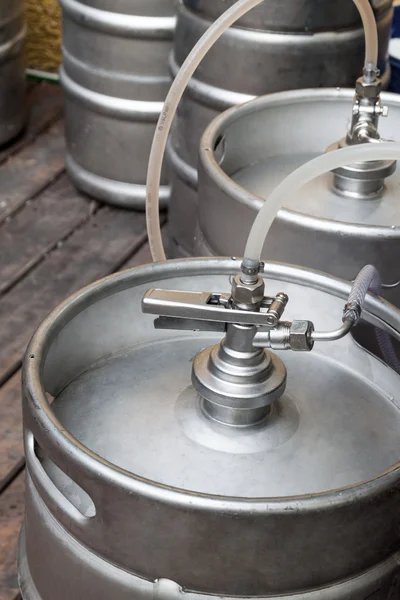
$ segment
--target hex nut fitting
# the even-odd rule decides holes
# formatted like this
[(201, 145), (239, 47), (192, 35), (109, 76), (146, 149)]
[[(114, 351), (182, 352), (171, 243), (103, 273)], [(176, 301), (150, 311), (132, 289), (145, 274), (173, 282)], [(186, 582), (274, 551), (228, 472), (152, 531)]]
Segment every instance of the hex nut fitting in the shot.
[(355, 90), (357, 95), (361, 98), (370, 99), (377, 99), (382, 91), (382, 84), (380, 79), (376, 79), (376, 80), (370, 83), (366, 82), (362, 76), (356, 82)]
[(235, 305), (251, 308), (260, 304), (264, 297), (265, 284), (261, 276), (258, 276), (256, 283), (252, 284), (242, 283), (240, 273), (234, 277), (232, 288), (232, 297)]
[(314, 343), (312, 339), (312, 334), (314, 330), (314, 326), (312, 322), (308, 321), (293, 321), (290, 328), (289, 336), (289, 340), (290, 348), (294, 351), (310, 351), (313, 349)]

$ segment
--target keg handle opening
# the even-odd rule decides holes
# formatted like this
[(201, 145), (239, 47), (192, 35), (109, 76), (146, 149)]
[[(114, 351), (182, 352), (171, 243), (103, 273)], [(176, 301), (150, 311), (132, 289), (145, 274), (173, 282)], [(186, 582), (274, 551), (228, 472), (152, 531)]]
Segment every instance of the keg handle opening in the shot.
[[(78, 527), (86, 527), (96, 516), (96, 509), (92, 499), (86, 491), (66, 474), (48, 455), (39, 444), (34, 435), (30, 430), (26, 429), (24, 436), (24, 444), (29, 474), (35, 484), (36, 488), (40, 490), (41, 496), (52, 513), (65, 516), (65, 518)], [(76, 496), (80, 495), (80, 504), (84, 503), (84, 511), (78, 503), (73, 503), (56, 485), (45, 470), (42, 463), (43, 458), (50, 462), (63, 476), (75, 490), (80, 492)]]
[[(178, 105), (191, 78), (202, 60), (226, 30), (249, 11), (264, 1), (262, 0), (238, 0), (235, 4), (224, 12), (209, 28), (196, 44), (184, 62), (170, 88), (158, 121), (149, 158), (146, 187), (146, 217), (148, 236), (152, 257), (155, 262), (166, 260), (161, 233), (159, 210), (159, 197), (162, 165), (168, 138), (172, 124)], [(376, 68), (378, 56), (378, 40), (377, 27), (373, 10), (369, 0), (353, 0), (360, 14), (364, 30), (366, 51), (364, 64), (366, 68)], [(276, 205), (272, 210), (275, 218), (280, 206)]]

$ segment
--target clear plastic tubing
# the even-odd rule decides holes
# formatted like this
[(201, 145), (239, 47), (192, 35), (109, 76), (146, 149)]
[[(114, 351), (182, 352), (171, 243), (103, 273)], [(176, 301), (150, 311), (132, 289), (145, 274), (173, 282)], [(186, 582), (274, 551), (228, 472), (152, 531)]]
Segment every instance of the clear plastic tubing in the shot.
[(248, 238), (243, 260), (247, 266), (256, 266), (259, 262), (267, 234), (278, 212), (282, 207), (286, 199), (297, 193), (300, 188), (316, 178), (330, 171), (358, 162), (384, 160), (400, 160), (400, 143), (394, 142), (387, 143), (355, 145), (326, 153), (308, 162), (293, 172), (280, 184), (276, 188), (265, 201), (254, 222)]
[(365, 47), (366, 51), (365, 58), (365, 67), (372, 65), (376, 67), (378, 60), (378, 35), (375, 17), (372, 6), (368, 0), (353, 0), (359, 12), (363, 24), (365, 39)]
[[(161, 234), (159, 212), (159, 192), (163, 159), (170, 130), (178, 105), (191, 78), (198, 66), (210, 49), (227, 29), (254, 7), (260, 4), (265, 0), (239, 0), (214, 22), (194, 47), (184, 62), (171, 86), (158, 122), (153, 142), (148, 165), (146, 197), (146, 214), (147, 228), (151, 252), (154, 262), (166, 260)], [(376, 65), (378, 44), (376, 23), (373, 11), (368, 0), (353, 0), (360, 13), (365, 33), (366, 47), (366, 65)]]
[(159, 213), (159, 192), (163, 159), (170, 130), (178, 105), (191, 78), (200, 63), (213, 45), (228, 28), (250, 10), (265, 0), (239, 0), (233, 6), (223, 13), (210, 27), (193, 48), (180, 69), (169, 91), (157, 125), (149, 160), (147, 178), (146, 201), (146, 214), (147, 228), (151, 253), (154, 261), (158, 262), (166, 259), (161, 235)]

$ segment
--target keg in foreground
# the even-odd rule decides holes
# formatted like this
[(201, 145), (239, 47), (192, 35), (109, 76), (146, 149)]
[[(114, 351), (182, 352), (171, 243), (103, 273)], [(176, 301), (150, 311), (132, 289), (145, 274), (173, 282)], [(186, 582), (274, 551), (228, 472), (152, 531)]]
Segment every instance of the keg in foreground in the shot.
[[(238, 280), (239, 260), (210, 258), (179, 261), (141, 267), (103, 279), (72, 296), (43, 322), (29, 345), (24, 364), (24, 436), (27, 466), (26, 516), (19, 543), (19, 578), (23, 600), (146, 599), (274, 598), (284, 600), (394, 600), (399, 597), (400, 531), (399, 513), (400, 469), (398, 446), (400, 423), (400, 376), (355, 343), (351, 334), (332, 342), (317, 342), (317, 330), (336, 330), (351, 285), (314, 271), (269, 263), (248, 296)], [(400, 337), (400, 312), (377, 296), (368, 295), (363, 317)], [(262, 311), (244, 310), (250, 303), (263, 303)]]
[[(333, 2), (312, 0), (269, 0), (247, 14), (238, 27), (233, 27), (226, 32), (206, 57), (189, 85), (178, 112), (175, 127), (169, 145), (169, 160), (171, 167), (170, 229), (175, 255), (192, 255), (197, 195), (197, 164), (200, 139), (208, 124), (220, 112), (257, 96), (292, 89), (325, 87), (352, 86), (361, 73), (364, 59), (364, 33), (353, 2), (346, 0)], [(229, 6), (233, 4), (233, 0), (207, 0), (200, 2), (185, 0), (179, 6), (176, 36), (170, 62), (172, 75), (176, 73), (195, 43), (214, 20)], [(377, 19), (379, 38), (379, 66), (384, 84), (388, 85), (390, 73), (387, 58), (393, 10), (391, 0), (372, 1)]]
[[(63, 62), (61, 78), (66, 100), (65, 108), (67, 152), (66, 164), (68, 172), (77, 188), (102, 201), (127, 208), (140, 209), (144, 208), (147, 164), (155, 128), (170, 82), (168, 70), (168, 54), (171, 46), (175, 22), (173, 0), (92, 0), (88, 1), (60, 0), (63, 11)], [(160, 199), (162, 206), (169, 200), (169, 190), (164, 174)]]
[(26, 32), (23, 15), (22, 0), (3, 0), (0, 5), (0, 79), (1, 83), (0, 90), (0, 145), (7, 143), (17, 136), (25, 125), (26, 117), (25, 79), (23, 57), (23, 48)]
[[(203, 138), (200, 151), (198, 217), (195, 254), (237, 256), (243, 255), (247, 237), (256, 215), (274, 188), (290, 173), (313, 158), (337, 146), (349, 130), (355, 99), (353, 90), (324, 89), (285, 92), (262, 97), (220, 115), (208, 128)], [(385, 298), (400, 307), (400, 272), (398, 260), (400, 249), (400, 208), (398, 198), (400, 175), (395, 163), (377, 162), (350, 166), (336, 174), (327, 173), (285, 199), (284, 207), (278, 214), (267, 237), (263, 252), (265, 258), (309, 267), (351, 280), (366, 263), (375, 264), (381, 275)], [(400, 95), (383, 93), (380, 101), (388, 110), (388, 117), (379, 119), (378, 129), (381, 139), (398, 141), (400, 129)]]

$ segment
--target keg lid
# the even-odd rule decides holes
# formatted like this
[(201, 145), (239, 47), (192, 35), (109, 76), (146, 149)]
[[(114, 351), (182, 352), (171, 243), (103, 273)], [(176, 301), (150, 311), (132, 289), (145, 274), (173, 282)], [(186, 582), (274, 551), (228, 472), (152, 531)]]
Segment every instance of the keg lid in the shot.
[[(93, 453), (138, 477), (183, 490), (220, 496), (248, 498), (273, 498), (322, 493), (349, 486), (377, 477), (399, 461), (398, 436), (400, 424), (400, 390), (398, 375), (357, 345), (350, 336), (332, 344), (316, 346), (312, 353), (277, 352), (287, 369), (287, 385), (285, 393), (272, 407), (266, 419), (252, 427), (231, 427), (217, 423), (203, 413), (200, 400), (191, 383), (192, 362), (199, 351), (221, 339), (221, 334), (155, 330), (152, 316), (142, 314), (140, 306), (144, 292), (150, 287), (204, 291), (211, 288), (229, 291), (229, 275), (236, 273), (232, 261), (210, 261), (179, 262), (179, 272), (167, 263), (162, 271), (148, 271), (146, 282), (133, 271), (128, 287), (118, 283), (106, 293), (100, 283), (86, 308), (76, 316), (76, 308), (71, 308), (71, 321), (63, 314), (65, 325), (48, 352), (45, 369), (47, 387), (56, 397), (52, 407), (63, 428)], [(288, 318), (296, 319), (311, 316), (320, 329), (334, 328), (340, 318), (346, 286), (331, 278), (318, 279), (314, 272), (286, 267), (268, 267), (266, 288), (275, 294), (284, 288), (290, 299)], [(196, 274), (195, 264), (201, 265)]]

